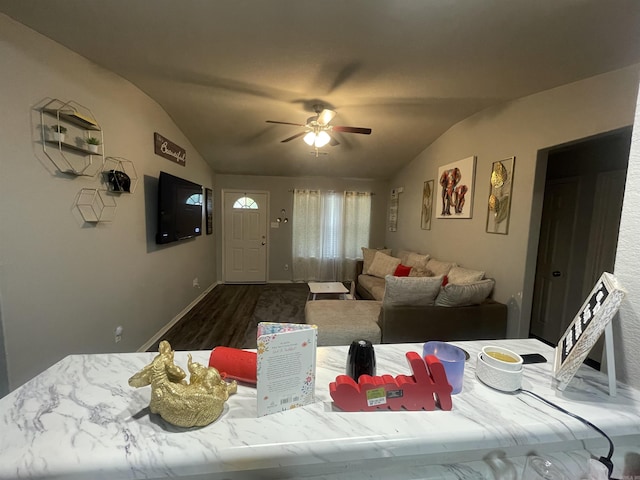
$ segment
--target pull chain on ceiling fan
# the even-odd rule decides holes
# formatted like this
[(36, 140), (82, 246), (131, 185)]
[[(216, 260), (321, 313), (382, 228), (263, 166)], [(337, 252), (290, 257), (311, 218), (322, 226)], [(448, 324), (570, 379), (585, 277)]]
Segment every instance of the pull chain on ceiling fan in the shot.
[(324, 108), (322, 104), (318, 104), (313, 106), (316, 115), (308, 118), (306, 124), (266, 120), (267, 123), (290, 125), (298, 126), (305, 128), (305, 131), (296, 134), (281, 141), (282, 144), (303, 136), (303, 140), (309, 145), (317, 149), (329, 144), (333, 147), (340, 144), (331, 134), (332, 132), (353, 133), (369, 135), (373, 131), (369, 128), (344, 126), (334, 126), (330, 125), (331, 120), (335, 117), (336, 112), (332, 110)]

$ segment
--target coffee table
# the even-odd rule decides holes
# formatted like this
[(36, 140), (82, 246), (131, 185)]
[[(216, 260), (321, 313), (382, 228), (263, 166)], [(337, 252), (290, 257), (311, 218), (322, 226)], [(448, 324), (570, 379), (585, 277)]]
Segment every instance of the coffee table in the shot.
[(339, 295), (341, 299), (346, 299), (345, 295), (350, 291), (340, 282), (307, 282), (310, 290), (311, 300), (316, 300), (318, 295)]

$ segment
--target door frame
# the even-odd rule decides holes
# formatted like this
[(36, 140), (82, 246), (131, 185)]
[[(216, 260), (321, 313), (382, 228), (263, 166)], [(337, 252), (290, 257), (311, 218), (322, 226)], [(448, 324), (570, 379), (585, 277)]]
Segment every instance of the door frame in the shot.
[[(531, 206), (530, 225), (525, 266), (522, 296), (519, 303), (516, 296), (516, 301), (510, 303), (510, 320), (512, 310), (519, 321), (516, 326), (510, 325), (511, 336), (515, 338), (525, 338), (529, 335), (533, 308), (533, 297), (538, 247), (540, 238), (540, 229), (542, 214), (544, 193), (547, 180), (547, 170), (551, 164), (550, 155), (561, 149), (578, 147), (594, 140), (604, 140), (608, 137), (617, 137), (618, 141), (631, 143), (632, 133), (632, 126), (626, 126), (614, 130), (578, 139), (538, 150), (535, 163), (533, 189), (533, 197)], [(627, 171), (629, 160), (627, 148), (625, 145), (625, 153), (619, 157), (621, 168)], [(601, 159), (602, 163), (611, 161), (608, 159)]]
[(265, 236), (267, 244), (266, 245), (267, 249), (265, 255), (265, 283), (268, 283), (269, 275), (270, 229), (269, 230), (270, 214), (270, 193), (268, 190), (246, 189), (228, 188), (226, 189), (221, 189), (221, 256), (222, 278), (222, 282), (226, 284), (226, 237), (225, 233), (226, 217), (226, 211), (225, 202), (227, 193), (234, 193), (241, 194), (245, 196), (250, 196), (251, 193), (262, 194), (266, 194)]

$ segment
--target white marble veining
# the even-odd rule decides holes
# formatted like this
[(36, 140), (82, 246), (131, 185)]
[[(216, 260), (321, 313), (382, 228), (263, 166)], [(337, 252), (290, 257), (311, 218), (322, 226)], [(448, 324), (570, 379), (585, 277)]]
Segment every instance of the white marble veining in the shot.
[[(148, 411), (150, 388), (133, 389), (127, 383), (128, 378), (152, 360), (154, 353), (75, 355), (67, 357), (37, 377), (0, 400), (0, 479), (28, 478), (103, 479), (126, 479), (176, 477), (199, 478), (334, 478), (353, 479), (370, 478), (366, 472), (393, 472), (394, 478), (494, 478), (485, 457), (491, 454), (502, 454), (520, 470), (524, 456), (532, 452), (555, 456), (574, 471), (584, 463), (589, 451), (598, 456), (607, 454), (608, 444), (596, 431), (524, 394), (504, 394), (480, 383), (475, 377), (475, 355), (484, 345), (499, 344), (522, 354), (536, 352), (546, 355), (548, 363), (525, 366), (523, 386), (594, 423), (614, 438), (618, 453), (640, 454), (640, 392), (619, 383), (617, 397), (608, 397), (606, 376), (583, 366), (564, 392), (554, 390), (551, 377), (553, 349), (535, 340), (505, 340), (499, 341), (453, 342), (471, 354), (466, 366), (463, 392), (453, 397), (453, 411), (343, 412), (333, 407), (327, 385), (344, 372), (348, 347), (319, 347), (317, 359), (316, 403), (301, 408), (257, 418), (255, 388), (241, 386), (228, 402), (221, 417), (208, 427), (188, 429), (173, 427)], [(422, 344), (375, 345), (378, 374), (411, 374), (404, 355), (408, 351), (422, 352)], [(207, 365), (210, 351), (191, 352), (194, 360)], [(187, 352), (176, 352), (176, 363), (186, 367)]]

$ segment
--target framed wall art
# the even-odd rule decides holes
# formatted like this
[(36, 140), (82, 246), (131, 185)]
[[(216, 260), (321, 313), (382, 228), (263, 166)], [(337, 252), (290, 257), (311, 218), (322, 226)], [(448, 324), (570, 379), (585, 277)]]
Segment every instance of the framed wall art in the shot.
[(399, 195), (402, 191), (399, 187), (391, 190), (389, 209), (388, 230), (391, 232), (396, 232), (397, 230), (398, 217)]
[(515, 156), (493, 163), (490, 178), (490, 191), (488, 201), (488, 209), (486, 229), (488, 233), (502, 234), (506, 235), (508, 232), (512, 194), (513, 178), (515, 163)]
[(426, 230), (431, 230), (432, 209), (433, 203), (434, 180), (424, 181), (423, 190), (422, 200), (421, 219), (421, 229)]
[(438, 171), (439, 185), (438, 195), (440, 204), (437, 210), (437, 214), (436, 218), (472, 218), (472, 211), (474, 191), (475, 163), (476, 157), (472, 156), (440, 167)]
[(208, 235), (212, 234), (213, 228), (213, 193), (211, 188), (205, 188), (205, 206), (206, 228), (206, 234)]

